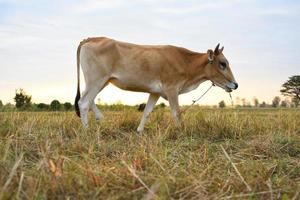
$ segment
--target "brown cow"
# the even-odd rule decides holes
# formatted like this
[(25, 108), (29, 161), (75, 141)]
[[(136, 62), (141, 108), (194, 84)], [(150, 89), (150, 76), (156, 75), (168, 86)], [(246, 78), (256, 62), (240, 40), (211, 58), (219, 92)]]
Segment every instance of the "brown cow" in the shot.
[[(194, 52), (184, 48), (168, 45), (139, 45), (122, 42), (103, 37), (89, 38), (81, 42), (77, 50), (77, 95), (75, 101), (76, 114), (81, 117), (82, 124), (87, 127), (88, 123), (87, 113), (91, 108), (95, 113), (96, 119), (102, 118), (102, 114), (93, 101), (97, 95), (106, 85), (110, 83), (124, 90), (150, 93), (149, 98), (137, 131), (142, 132), (147, 118), (153, 109), (160, 96), (168, 100), (170, 105), (173, 117), (179, 123), (180, 116), (178, 99), (178, 95), (188, 92), (195, 89), (204, 81), (209, 80), (226, 91), (230, 92), (238, 87), (230, 68), (227, 60), (223, 54), (223, 47), (219, 50), (219, 43), (213, 52), (210, 48), (206, 53)], [(80, 63), (83, 71), (86, 84), (85, 90), (80, 99)]]

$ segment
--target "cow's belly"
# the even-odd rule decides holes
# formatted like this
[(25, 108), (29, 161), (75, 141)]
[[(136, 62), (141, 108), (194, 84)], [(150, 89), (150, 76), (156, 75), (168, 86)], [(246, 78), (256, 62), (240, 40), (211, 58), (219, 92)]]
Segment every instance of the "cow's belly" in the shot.
[(162, 94), (162, 86), (160, 81), (154, 80), (145, 79), (140, 77), (134, 76), (136, 77), (127, 77), (123, 75), (122, 77), (115, 77), (110, 79), (110, 83), (111, 83), (121, 89), (130, 91), (143, 92), (153, 93)]

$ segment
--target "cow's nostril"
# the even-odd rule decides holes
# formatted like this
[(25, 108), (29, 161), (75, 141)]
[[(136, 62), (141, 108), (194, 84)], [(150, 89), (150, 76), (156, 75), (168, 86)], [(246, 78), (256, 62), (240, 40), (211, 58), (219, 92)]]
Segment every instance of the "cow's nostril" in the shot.
[(238, 83), (234, 83), (235, 87), (236, 90), (238, 87)]

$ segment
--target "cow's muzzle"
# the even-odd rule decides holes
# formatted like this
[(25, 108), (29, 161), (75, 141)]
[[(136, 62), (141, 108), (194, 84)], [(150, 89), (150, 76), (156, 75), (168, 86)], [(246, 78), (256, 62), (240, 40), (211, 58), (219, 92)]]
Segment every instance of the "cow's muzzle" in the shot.
[(236, 90), (238, 87), (238, 83), (234, 82), (231, 82), (225, 86), (227, 88), (225, 89), (227, 92), (231, 92), (232, 90)]

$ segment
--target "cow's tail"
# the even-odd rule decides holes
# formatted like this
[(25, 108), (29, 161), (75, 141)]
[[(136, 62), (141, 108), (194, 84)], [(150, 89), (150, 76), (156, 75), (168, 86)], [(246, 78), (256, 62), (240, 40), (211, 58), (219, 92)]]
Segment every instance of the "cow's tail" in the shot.
[(80, 92), (80, 52), (82, 43), (80, 43), (77, 49), (77, 93), (75, 99), (75, 110), (78, 117), (80, 117), (80, 111), (78, 103), (81, 97)]

